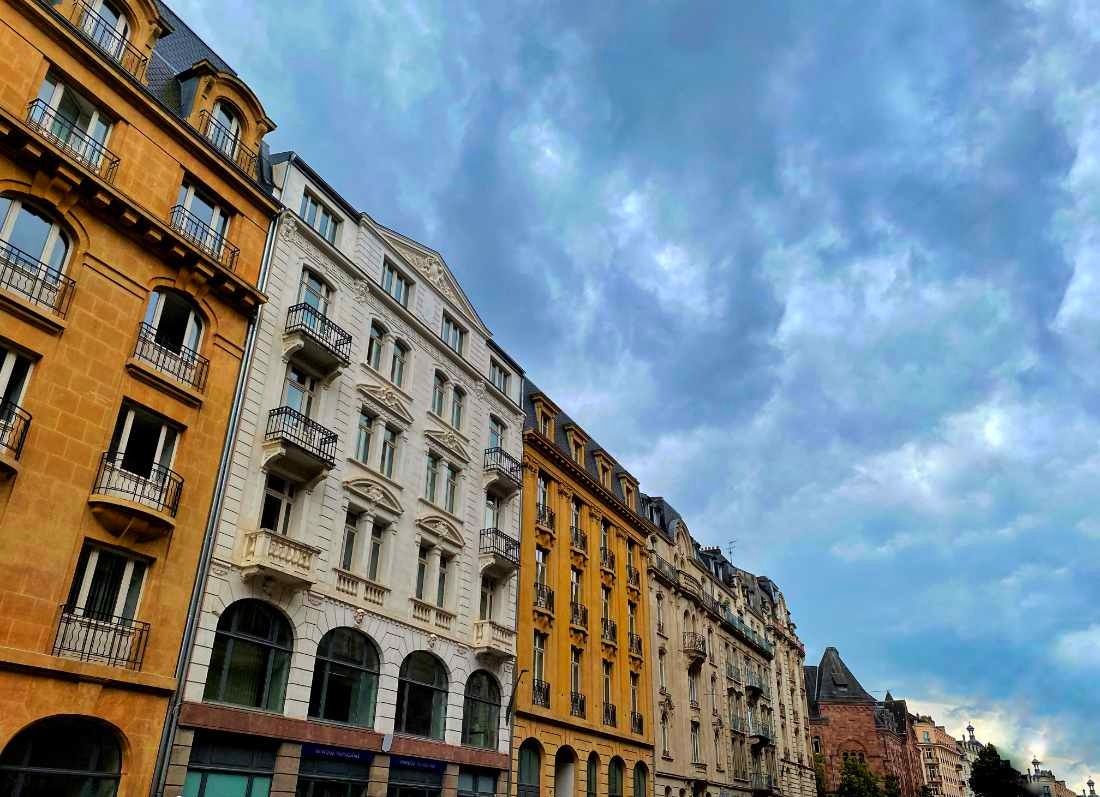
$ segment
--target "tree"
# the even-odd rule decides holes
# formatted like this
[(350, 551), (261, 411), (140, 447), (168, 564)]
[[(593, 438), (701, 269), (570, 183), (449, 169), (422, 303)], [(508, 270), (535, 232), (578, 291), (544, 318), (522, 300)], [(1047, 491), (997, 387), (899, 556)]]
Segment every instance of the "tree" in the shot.
[(883, 790), (884, 797), (903, 797), (899, 780), (896, 775), (889, 775), (884, 779)]
[(971, 787), (977, 797), (1025, 797), (1028, 793), (1024, 787), (1021, 774), (1011, 766), (1009, 762), (1002, 759), (994, 745), (988, 743), (980, 752), (972, 767), (970, 782)]
[(882, 788), (877, 777), (869, 771), (865, 763), (861, 762), (854, 756), (849, 756), (844, 762), (840, 785), (837, 793), (837, 797), (884, 797)]
[(814, 755), (814, 768), (817, 792), (820, 797), (825, 797), (827, 790), (825, 766), (825, 758), (823, 754), (818, 753)]

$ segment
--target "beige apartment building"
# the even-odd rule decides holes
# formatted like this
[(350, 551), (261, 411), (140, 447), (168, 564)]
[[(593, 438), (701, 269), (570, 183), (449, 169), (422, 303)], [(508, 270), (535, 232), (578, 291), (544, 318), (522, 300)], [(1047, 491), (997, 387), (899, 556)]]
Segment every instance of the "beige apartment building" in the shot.
[(964, 770), (964, 762), (957, 740), (947, 732), (943, 726), (936, 725), (931, 716), (918, 716), (914, 722), (914, 730), (920, 758), (923, 781), (936, 797), (964, 797), (967, 786), (963, 776)]
[[(661, 498), (648, 498), (648, 517), (659, 532), (651, 537), (650, 588), (654, 619), (652, 645), (657, 657), (655, 688), (655, 793), (667, 797), (723, 797), (767, 793), (809, 797), (816, 793), (808, 745), (801, 647), (775, 584), (734, 567), (717, 548), (701, 548), (678, 513)], [(776, 606), (782, 613), (782, 642), (776, 646)]]

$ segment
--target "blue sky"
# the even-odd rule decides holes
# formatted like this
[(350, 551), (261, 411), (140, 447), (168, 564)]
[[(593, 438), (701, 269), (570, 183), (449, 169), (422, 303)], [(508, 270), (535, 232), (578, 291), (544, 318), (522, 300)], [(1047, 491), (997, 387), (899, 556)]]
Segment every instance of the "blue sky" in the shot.
[(295, 148), (357, 207), (441, 251), (492, 329), (535, 380), (641, 479), (643, 490), (669, 498), (704, 543), (734, 546), (738, 564), (776, 579), (787, 595), (812, 659), (834, 643), (869, 690), (908, 697), (958, 734), (968, 721), (1023, 762), (1036, 754), (1079, 789), (1089, 774), (1100, 777), (1100, 532), (1100, 368), (1100, 5), (1093, 2), (999, 2), (533, 3), (176, 0), (174, 6), (255, 88), (280, 128), (269, 138), (274, 149)]

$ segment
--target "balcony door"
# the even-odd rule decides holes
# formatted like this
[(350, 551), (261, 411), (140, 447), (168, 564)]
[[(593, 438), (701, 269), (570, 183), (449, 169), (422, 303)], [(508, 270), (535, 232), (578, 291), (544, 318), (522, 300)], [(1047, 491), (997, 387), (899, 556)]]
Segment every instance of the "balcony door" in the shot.
[(114, 4), (100, 0), (90, 0), (81, 16), (80, 25), (86, 36), (116, 61), (122, 61), (130, 31), (127, 19)]
[(120, 413), (112, 439), (109, 458), (109, 472), (103, 475), (102, 485), (106, 491), (127, 499), (157, 506), (163, 503), (165, 490), (164, 486), (173, 463), (177, 432), (159, 416), (140, 407), (125, 405)]
[(193, 305), (180, 295), (171, 292), (155, 291), (150, 297), (144, 320), (155, 332), (155, 340), (157, 344), (178, 354), (182, 353), (186, 350), (197, 352), (201, 343), (202, 329), (202, 321)]
[(98, 167), (110, 130), (111, 125), (98, 108), (61, 80), (60, 76), (51, 71), (46, 77), (39, 91), (38, 102), (32, 111), (32, 122), (42, 129), (49, 132), (50, 136), (80, 159), (94, 168)]
[(214, 105), (212, 114), (213, 122), (207, 132), (207, 136), (214, 146), (231, 159), (235, 158), (240, 137), (241, 129), (240, 119), (234, 111), (225, 103), (219, 100)]
[(188, 181), (181, 185), (177, 204), (190, 214), (177, 223), (185, 234), (217, 258), (221, 258), (230, 214), (211, 197)]
[(14, 449), (19, 441), (18, 437), (21, 435), (22, 423), (17, 412), (22, 405), (27, 383), (29, 379), (32, 364), (30, 359), (0, 345), (0, 449)]

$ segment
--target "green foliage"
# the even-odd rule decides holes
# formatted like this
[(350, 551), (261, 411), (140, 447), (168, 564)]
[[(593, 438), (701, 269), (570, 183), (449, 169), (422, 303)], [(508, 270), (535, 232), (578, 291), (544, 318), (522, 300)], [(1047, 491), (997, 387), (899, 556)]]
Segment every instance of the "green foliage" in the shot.
[(844, 763), (840, 785), (837, 793), (837, 797), (884, 797), (883, 789), (877, 777), (869, 771), (865, 763), (859, 761), (854, 757), (850, 756)]
[(814, 766), (817, 794), (823, 797), (827, 794), (825, 767), (825, 759), (823, 754), (819, 753), (814, 755)]
[(977, 797), (1025, 797), (1029, 794), (1024, 787), (1021, 774), (1011, 766), (1009, 762), (1001, 758), (994, 745), (987, 743), (972, 766), (970, 785)]
[(902, 797), (902, 793), (900, 783), (896, 775), (889, 775), (884, 779), (883, 790), (884, 797)]

